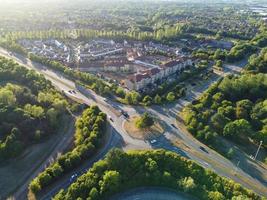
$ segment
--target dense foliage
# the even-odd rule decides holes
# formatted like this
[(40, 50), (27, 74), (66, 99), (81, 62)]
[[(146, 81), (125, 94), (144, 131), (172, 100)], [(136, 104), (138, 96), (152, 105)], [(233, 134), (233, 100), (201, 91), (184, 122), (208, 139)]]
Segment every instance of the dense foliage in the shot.
[(253, 55), (249, 58), (249, 62), (246, 68), (248, 71), (252, 71), (256, 73), (267, 73), (267, 48), (263, 48), (259, 54), (260, 55), (253, 54), (255, 55)]
[(103, 137), (106, 127), (106, 115), (102, 112), (101, 112), (97, 106), (92, 106), (85, 110), (80, 118), (76, 120), (75, 146), (72, 150), (62, 155), (53, 163), (41, 173), (34, 179), (32, 181), (29, 186), (30, 191), (36, 194), (52, 183), (56, 180), (61, 177), (67, 172), (78, 166), (86, 159), (92, 156), (100, 145), (101, 143), (101, 138)]
[(20, 154), (24, 148), (33, 143), (42, 141), (43, 139), (56, 131), (60, 124), (60, 118), (65, 111), (68, 103), (60, 94), (56, 92), (51, 83), (42, 76), (21, 66), (10, 60), (0, 57), (0, 138), (0, 160), (6, 159)]
[(181, 157), (174, 153), (162, 150), (148, 151), (134, 151), (126, 153), (119, 150), (112, 150), (106, 157), (105, 159), (98, 162), (86, 173), (80, 177), (65, 191), (61, 190), (54, 198), (54, 200), (77, 199), (104, 200), (111, 196), (109, 195), (133, 188), (143, 186), (159, 186), (168, 187), (178, 191), (182, 191), (203, 200), (236, 199), (252, 199), (256, 200), (261, 198), (251, 191), (244, 188), (240, 185), (231, 180), (219, 176), (209, 170), (203, 168), (191, 161)]
[[(62, 34), (58, 33), (57, 30), (62, 30), (70, 26), (80, 29), (89, 28), (95, 30), (109, 31), (112, 35), (112, 31), (133, 33), (134, 37), (139, 32), (146, 32), (150, 34), (158, 31), (157, 35), (164, 39), (165, 28), (172, 28), (177, 22), (184, 25), (183, 32), (192, 33), (200, 33), (215, 36), (218, 38), (223, 37), (229, 37), (239, 39), (247, 39), (253, 37), (259, 26), (259, 17), (250, 11), (248, 5), (241, 1), (229, 2), (209, 1), (204, 3), (193, 0), (184, 2), (174, 1), (158, 1), (151, 3), (151, 1), (134, 1), (130, 0), (120, 1), (116, 0), (111, 2), (106, 0), (97, 1), (93, 0), (89, 2), (84, 0), (77, 2), (66, 2), (62, 3), (62, 0), (49, 0), (45, 2), (28, 3), (26, 0), (21, 7), (13, 1), (6, 1), (1, 5), (0, 14), (0, 24), (3, 32), (17, 31), (18, 35), (23, 34), (27, 30), (30, 34), (35, 30), (40, 36), (44, 37), (51, 32), (56, 32), (58, 36), (73, 36), (76, 32), (66, 31)], [(43, 30), (49, 30), (45, 35)], [(26, 15), (29, 11), (33, 15)]]
[(201, 98), (194, 102), (194, 104), (187, 106), (183, 111), (183, 118), (190, 132), (199, 139), (210, 144), (215, 144), (218, 142), (217, 135), (226, 137), (236, 142), (247, 141), (250, 137), (256, 144), (263, 140), (263, 146), (267, 146), (267, 120), (266, 122), (267, 114), (266, 110), (267, 100), (267, 74), (246, 74), (239, 77), (230, 76), (225, 78), (220, 82), (212, 86), (203, 94)]

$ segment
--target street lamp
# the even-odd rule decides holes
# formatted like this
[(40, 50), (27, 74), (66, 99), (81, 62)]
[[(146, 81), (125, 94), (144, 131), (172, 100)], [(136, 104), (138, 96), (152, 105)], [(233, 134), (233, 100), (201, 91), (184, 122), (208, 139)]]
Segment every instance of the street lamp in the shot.
[(256, 158), (260, 149), (261, 145), (262, 145), (263, 141), (260, 141), (260, 143), (256, 153), (254, 157), (254, 160), (256, 160)]

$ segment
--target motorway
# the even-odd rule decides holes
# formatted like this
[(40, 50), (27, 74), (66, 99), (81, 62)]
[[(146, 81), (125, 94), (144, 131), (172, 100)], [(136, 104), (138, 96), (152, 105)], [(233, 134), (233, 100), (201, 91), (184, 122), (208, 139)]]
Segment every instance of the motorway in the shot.
[[(266, 184), (253, 177), (219, 154), (208, 147), (201, 143), (183, 129), (180, 129), (176, 122), (177, 113), (186, 105), (196, 98), (212, 84), (218, 80), (221, 76), (217, 76), (205, 82), (205, 84), (199, 85), (194, 87), (188, 84), (187, 89), (187, 96), (181, 99), (176, 103), (163, 106), (153, 106), (149, 108), (145, 108), (140, 106), (130, 106), (121, 104), (110, 100), (106, 101), (104, 98), (89, 90), (81, 89), (78, 91), (73, 81), (67, 79), (61, 74), (50, 70), (44, 66), (34, 63), (27, 59), (18, 55), (11, 55), (3, 49), (0, 49), (0, 54), (13, 59), (23, 66), (37, 71), (42, 74), (53, 83), (53, 85), (61, 91), (64, 91), (66, 95), (89, 105), (94, 104), (98, 105), (102, 111), (112, 118), (114, 122), (110, 122), (111, 126), (111, 138), (101, 153), (97, 155), (95, 159), (89, 161), (86, 168), (79, 172), (79, 174), (91, 167), (94, 162), (104, 157), (107, 151), (118, 144), (123, 142), (123, 149), (153, 149), (162, 148), (173, 151), (181, 155), (193, 160), (205, 168), (208, 168), (214, 171), (219, 175), (230, 178), (261, 195), (267, 196)], [(156, 116), (164, 122), (165, 122), (165, 133), (157, 139), (156, 143), (152, 145), (150, 141), (146, 141), (135, 139), (129, 136), (123, 128), (123, 124), (126, 119), (122, 116), (118, 114), (118, 110), (124, 110), (131, 116), (145, 112), (149, 112)], [(69, 180), (61, 182), (50, 191), (47, 194), (44, 199), (49, 199), (58, 192), (59, 188), (65, 188), (70, 184)], [(227, 65), (225, 68), (226, 73), (238, 73), (241, 69), (236, 66)], [(176, 140), (178, 140), (186, 144), (187, 148), (178, 148), (171, 143)], [(198, 147), (203, 146), (208, 152), (201, 151)], [(76, 90), (76, 93), (69, 93), (70, 90)], [(262, 169), (263, 174), (267, 172)]]

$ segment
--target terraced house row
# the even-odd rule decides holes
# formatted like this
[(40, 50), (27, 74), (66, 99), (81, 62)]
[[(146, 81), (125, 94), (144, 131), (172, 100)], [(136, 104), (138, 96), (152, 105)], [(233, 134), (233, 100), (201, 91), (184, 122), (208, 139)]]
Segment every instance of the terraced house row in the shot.
[(151, 69), (140, 71), (130, 76), (125, 80), (125, 84), (128, 89), (130, 90), (134, 90), (138, 91), (143, 89), (147, 87), (150, 84), (156, 84), (156, 83), (166, 79), (175, 74), (179, 75), (182, 71), (189, 67), (193, 65), (193, 62), (191, 58), (187, 57), (184, 56), (177, 59), (168, 61), (159, 66), (150, 68)]

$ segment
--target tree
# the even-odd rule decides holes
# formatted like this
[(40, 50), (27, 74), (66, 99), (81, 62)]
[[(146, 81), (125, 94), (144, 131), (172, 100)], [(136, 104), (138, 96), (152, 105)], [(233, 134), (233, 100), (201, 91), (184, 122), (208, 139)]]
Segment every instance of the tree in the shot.
[(253, 105), (253, 104), (250, 100), (246, 99), (244, 100), (238, 101), (236, 104), (236, 118), (239, 119), (244, 119), (248, 120), (250, 119), (250, 115)]
[(154, 103), (157, 104), (161, 104), (162, 102), (162, 98), (157, 94), (154, 98)]
[(39, 179), (34, 178), (36, 179), (32, 179), (34, 180), (30, 183), (29, 187), (30, 191), (31, 191), (35, 194), (39, 192), (41, 190), (41, 186), (38, 180)]
[(184, 192), (188, 192), (194, 190), (196, 187), (196, 185), (193, 178), (191, 177), (186, 177), (182, 179), (178, 182), (178, 185), (182, 188)]
[(44, 117), (45, 113), (44, 114), (44, 109), (40, 106), (27, 104), (24, 106), (24, 110), (32, 116), (32, 117), (40, 119)]
[(151, 117), (147, 112), (143, 114), (136, 122), (136, 126), (139, 128), (146, 128), (150, 127), (154, 124), (154, 120), (153, 117)]
[(235, 153), (234, 149), (232, 148), (230, 148), (227, 153), (227, 157), (230, 159), (232, 159)]
[(91, 199), (89, 200), (97, 200), (99, 195), (99, 193), (97, 189), (98, 188), (93, 187), (90, 192), (89, 195), (89, 196)]
[(222, 60), (218, 60), (217, 59), (216, 64), (215, 66), (220, 69), (222, 69), (223, 65), (223, 64)]
[(211, 118), (211, 122), (216, 131), (220, 132), (223, 131), (223, 130), (225, 126), (230, 120), (223, 115), (218, 113), (214, 114)]
[(241, 120), (236, 120), (232, 122), (230, 122), (224, 127), (223, 134), (225, 136), (229, 136), (235, 138), (237, 138), (241, 136), (241, 135), (246, 136), (251, 136), (253, 132), (250, 124), (247, 120), (243, 119), (239, 119)]
[(14, 105), (16, 101), (16, 98), (12, 91), (8, 90), (4, 88), (0, 89), (0, 104), (10, 105)]
[(225, 199), (224, 195), (217, 191), (214, 192), (212, 191), (208, 193), (208, 198), (211, 200), (224, 200)]
[(117, 190), (119, 185), (120, 180), (120, 176), (119, 172), (115, 171), (106, 171), (104, 175), (102, 180), (99, 182), (100, 188), (100, 192), (102, 193), (106, 192), (105, 193), (113, 192)]
[(122, 89), (124, 88), (118, 87), (116, 91), (116, 93), (119, 97), (124, 98), (125, 96), (125, 91)]
[(175, 101), (175, 97), (176, 98), (174, 93), (173, 92), (169, 92), (167, 95), (166, 99), (170, 102), (171, 102)]
[(52, 126), (56, 127), (56, 126), (58, 123), (57, 118), (59, 113), (58, 112), (58, 111), (53, 108), (49, 108), (51, 109), (47, 110), (47, 116), (49, 121)]
[(132, 99), (132, 103), (136, 105), (137, 104), (138, 104), (141, 98), (140, 94), (137, 92), (133, 92), (131, 93)]
[(143, 99), (143, 101), (142, 101), (146, 106), (150, 106), (151, 105), (153, 101), (151, 97), (148, 95), (146, 95)]

